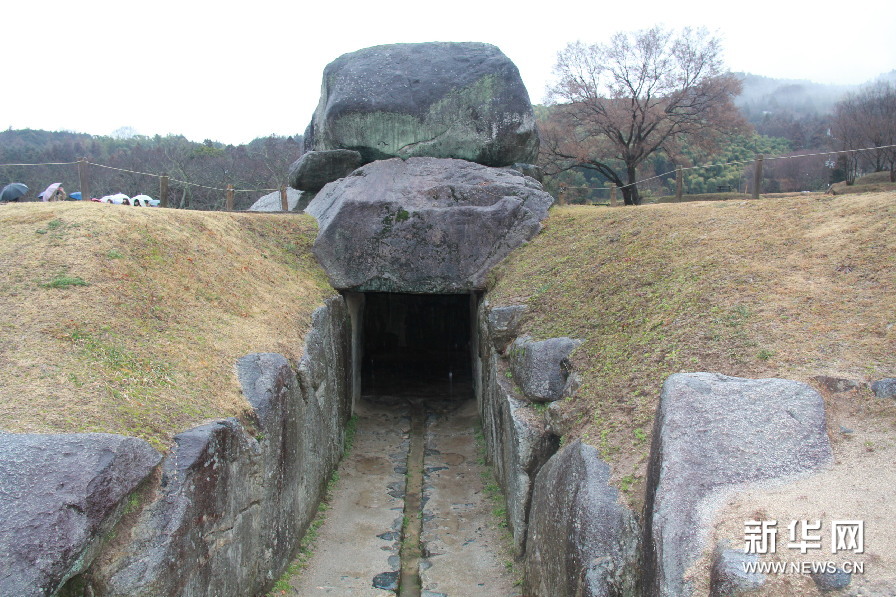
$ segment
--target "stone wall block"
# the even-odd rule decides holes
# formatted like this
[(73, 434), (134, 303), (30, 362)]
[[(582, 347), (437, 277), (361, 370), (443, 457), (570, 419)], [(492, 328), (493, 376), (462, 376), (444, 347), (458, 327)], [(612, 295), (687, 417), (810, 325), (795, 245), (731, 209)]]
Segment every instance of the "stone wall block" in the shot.
[[(499, 356), (487, 326), (480, 321), (480, 333), (486, 334), (482, 346), (487, 348), (487, 354), (480, 358), (480, 377), (478, 395), (484, 438), (489, 459), (492, 464), (495, 476), (505, 495), (509, 524), (514, 540), (514, 547), (520, 555), (526, 550), (526, 536), (533, 483), (541, 467), (556, 451), (559, 446), (559, 437), (550, 432), (542, 415), (534, 410), (529, 403), (514, 396), (511, 383), (506, 376), (508, 369), (505, 360)], [(480, 318), (487, 315), (488, 309), (480, 309)]]
[(518, 336), (527, 309), (526, 305), (511, 305), (513, 306), (497, 307), (488, 310), (485, 318), (488, 334), (495, 349), (502, 354), (506, 351), (507, 346)]
[(826, 429), (824, 405), (820, 394), (804, 383), (779, 379), (744, 379), (713, 373), (683, 373), (670, 376), (664, 383), (656, 416), (647, 480), (644, 550), (646, 595), (667, 597), (692, 595), (692, 585), (685, 580), (685, 571), (705, 549), (713, 514), (723, 503), (729, 492), (761, 483), (783, 483), (828, 468), (832, 462), (832, 452)]
[(526, 594), (535, 597), (635, 597), (638, 577), (639, 528), (633, 513), (619, 501), (618, 491), (609, 484), (610, 467), (599, 458), (595, 448), (576, 440), (555, 454), (540, 470), (535, 480), (529, 522), (525, 564)]
[(537, 402), (553, 402), (569, 394), (570, 382), (574, 382), (573, 371), (569, 358), (573, 350), (583, 342), (565, 337), (553, 338), (536, 342), (526, 335), (515, 340), (509, 349), (510, 365), (513, 377), (526, 399)]
[(76, 434), (26, 434), (0, 433), (0, 583), (0, 594), (21, 597), (53, 595), (71, 578), (90, 566), (103, 544), (104, 535), (109, 532), (128, 506), (129, 497), (152, 472), (161, 460), (161, 455), (144, 440), (119, 435), (94, 433)]
[(290, 187), (302, 191), (316, 193), (328, 183), (343, 178), (362, 165), (362, 158), (360, 152), (344, 149), (307, 152), (291, 165), (288, 177)]

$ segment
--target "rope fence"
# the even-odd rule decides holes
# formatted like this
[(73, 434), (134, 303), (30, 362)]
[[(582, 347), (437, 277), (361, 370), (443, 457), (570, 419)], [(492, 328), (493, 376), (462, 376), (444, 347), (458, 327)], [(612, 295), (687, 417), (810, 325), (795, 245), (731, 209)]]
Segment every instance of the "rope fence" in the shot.
[(43, 166), (66, 165), (74, 165), (79, 162), (50, 162), (48, 163), (33, 163), (11, 164), (0, 164), (0, 167), (14, 167), (37, 166)]
[[(753, 160), (743, 160), (720, 163), (689, 166), (679, 166), (672, 170), (646, 178), (624, 185), (613, 185), (609, 186), (611, 204), (615, 204), (616, 190), (635, 186), (674, 174), (676, 175), (676, 198), (681, 198), (682, 188), (682, 175), (686, 171), (728, 166), (746, 165), (751, 163), (755, 164), (754, 174), (753, 197), (758, 198), (760, 192), (763, 162), (801, 158), (834, 155), (849, 154), (867, 151), (876, 151), (896, 148), (896, 145), (881, 146), (824, 152), (818, 152), (805, 154), (772, 156), (766, 157), (760, 154)], [(571, 186), (566, 186), (565, 189), (585, 189), (593, 191), (601, 191), (607, 187)]]
[[(119, 171), (136, 174), (161, 178), (166, 175), (160, 175), (152, 173), (142, 172), (121, 168), (109, 166), (88, 161), (87, 164), (93, 166)], [(169, 182), (173, 182), (189, 186), (192, 186), (209, 190), (222, 191), (226, 191), (230, 189), (209, 186), (182, 180), (169, 178)], [(233, 192), (272, 192), (280, 189), (232, 189)]]
[[(163, 208), (168, 206), (167, 196), (168, 184), (172, 183), (225, 193), (225, 208), (229, 211), (233, 209), (233, 193), (268, 193), (280, 191), (283, 211), (287, 211), (286, 187), (254, 189), (235, 189), (232, 184), (224, 188), (205, 185), (188, 181), (170, 178), (166, 175), (139, 171), (91, 162), (85, 158), (74, 162), (59, 162), (7, 164), (0, 164), (0, 167), (59, 166), (77, 165), (81, 192), (84, 198), (89, 197), (87, 166), (102, 168), (138, 175), (154, 177), (160, 179), (160, 203)], [(751, 163), (755, 164), (754, 174), (753, 197), (758, 199), (761, 183), (763, 162), (769, 161), (821, 156), (847, 154), (896, 148), (896, 144), (884, 146), (793, 155), (783, 155), (766, 157), (760, 154), (753, 160), (741, 160), (722, 163), (687, 166), (679, 166), (672, 170), (623, 185), (613, 185), (609, 186), (611, 204), (616, 204), (616, 190), (639, 185), (674, 174), (676, 175), (676, 198), (681, 198), (682, 190), (682, 175), (686, 171), (718, 167), (744, 165)], [(587, 189), (593, 191), (602, 191), (606, 187), (573, 186), (564, 186), (563, 189)]]
[(210, 186), (188, 181), (172, 178), (167, 175), (148, 172), (144, 172), (92, 162), (85, 158), (74, 162), (55, 162), (33, 163), (0, 164), (0, 167), (58, 166), (68, 166), (77, 165), (81, 195), (85, 199), (90, 198), (87, 166), (97, 167), (127, 173), (157, 178), (160, 182), (160, 206), (168, 208), (168, 184), (172, 183), (225, 193), (225, 210), (233, 211), (233, 194), (238, 193), (268, 193), (280, 191), (282, 211), (288, 211), (288, 204), (285, 184), (279, 188), (237, 189), (230, 185), (225, 188)]

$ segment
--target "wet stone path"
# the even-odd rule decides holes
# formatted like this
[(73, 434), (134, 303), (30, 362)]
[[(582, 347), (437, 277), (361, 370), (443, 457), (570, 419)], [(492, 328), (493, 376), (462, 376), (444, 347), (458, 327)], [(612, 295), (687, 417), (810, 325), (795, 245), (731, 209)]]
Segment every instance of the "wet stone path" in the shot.
[[(510, 556), (502, 550), (501, 529), (496, 529), (491, 504), (485, 494), (474, 434), (478, 416), (475, 401), (415, 401), (404, 398), (378, 399), (374, 402), (365, 401), (355, 410), (359, 417), (353, 449), (340, 465), (339, 479), (324, 523), (319, 529), (313, 553), (306, 568), (290, 582), (294, 595), (437, 597), (510, 597), (520, 595), (503, 563)], [(412, 445), (416, 442), (421, 454), (415, 467)], [(416, 493), (405, 500), (406, 489)]]

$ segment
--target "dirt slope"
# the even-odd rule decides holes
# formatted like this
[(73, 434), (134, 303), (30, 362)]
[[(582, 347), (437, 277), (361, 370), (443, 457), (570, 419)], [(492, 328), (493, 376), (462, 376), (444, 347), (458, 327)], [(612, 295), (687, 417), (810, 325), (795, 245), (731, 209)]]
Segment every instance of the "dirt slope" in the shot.
[[(657, 205), (629, 208), (555, 207), (543, 233), (500, 265), (494, 273), (488, 297), (493, 304), (528, 304), (530, 311), (525, 329), (539, 339), (563, 335), (587, 340), (573, 356), (583, 381), (577, 397), (564, 405), (569, 437), (582, 437), (597, 447), (614, 468), (614, 479), (637, 512), (643, 503), (643, 483), (654, 414), (662, 382), (669, 374), (681, 371), (711, 371), (743, 377), (779, 377), (807, 382), (823, 392), (837, 464), (826, 476), (789, 489), (731, 499), (730, 510), (720, 515), (717, 536), (743, 546), (743, 520), (759, 516), (782, 520), (848, 517), (868, 520), (873, 565), (863, 579), (865, 586), (896, 581), (896, 536), (891, 523), (896, 513), (891, 496), (896, 480), (896, 401), (875, 398), (866, 387), (835, 394), (813, 379), (820, 374), (865, 382), (896, 375), (896, 192), (842, 196), (817, 196)], [(815, 594), (809, 577), (778, 576), (765, 594)], [(693, 572), (703, 583), (705, 568)]]
[(53, 432), (94, 431), (122, 433), (145, 438), (163, 448), (173, 434), (210, 417), (240, 416), (247, 406), (236, 381), (234, 360), (251, 351), (275, 351), (297, 360), (310, 322), (310, 314), (332, 290), (310, 253), (317, 226), (310, 216), (218, 213), (134, 208), (86, 203), (25, 204), (0, 205), (0, 428), (10, 431)]

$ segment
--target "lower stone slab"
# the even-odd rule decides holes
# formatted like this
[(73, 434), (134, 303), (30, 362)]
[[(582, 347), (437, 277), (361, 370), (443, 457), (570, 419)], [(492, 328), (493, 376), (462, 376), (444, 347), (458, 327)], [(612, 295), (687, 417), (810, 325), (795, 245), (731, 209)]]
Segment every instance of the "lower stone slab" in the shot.
[(69, 578), (81, 572), (90, 565), (102, 545), (103, 537), (119, 519), (127, 505), (128, 498), (151, 473), (161, 459), (161, 455), (144, 440), (111, 434), (24, 434), (0, 433), (0, 576), (0, 595), (25, 597), (55, 594)]
[(784, 483), (827, 468), (832, 464), (832, 451), (827, 433), (824, 406), (821, 396), (805, 383), (780, 379), (744, 379), (712, 373), (683, 373), (670, 376), (663, 386), (656, 417), (648, 472), (646, 502), (647, 518), (644, 537), (645, 577), (645, 594), (666, 597), (690, 596), (694, 589), (685, 576), (686, 569), (696, 561), (704, 547), (712, 515), (722, 504), (727, 492), (765, 482)]
[(620, 503), (618, 491), (609, 484), (610, 468), (599, 457), (596, 449), (577, 440), (559, 451), (543, 466), (535, 480), (529, 522), (525, 563), (526, 595), (533, 597), (568, 597), (635, 596), (638, 572), (639, 528), (631, 511)]

